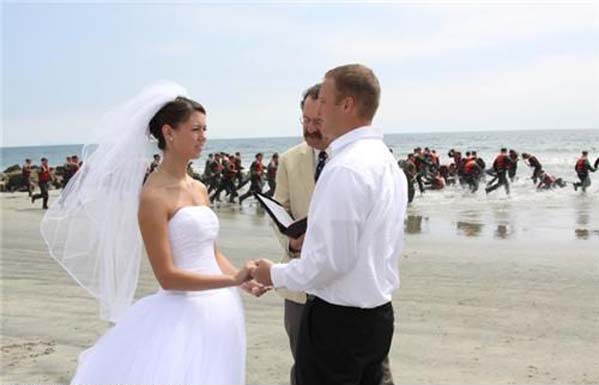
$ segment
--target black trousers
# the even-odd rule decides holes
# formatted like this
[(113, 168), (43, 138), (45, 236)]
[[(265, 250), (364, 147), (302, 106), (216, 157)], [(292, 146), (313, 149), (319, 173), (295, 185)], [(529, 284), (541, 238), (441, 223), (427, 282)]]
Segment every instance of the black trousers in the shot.
[(488, 193), (495, 190), (503, 185), (505, 188), (506, 194), (510, 193), (509, 187), (509, 183), (506, 177), (506, 171), (501, 171), (497, 173), (497, 178), (498, 180), (496, 184), (489, 186), (486, 188), (486, 192)]
[(411, 203), (413, 200), (415, 195), (415, 191), (414, 182), (412, 181), (408, 181), (408, 203)]
[(542, 171), (542, 167), (535, 167), (532, 174), (531, 178), (534, 184), (536, 184), (538, 179), (540, 179), (540, 175)]
[(479, 177), (475, 175), (466, 175), (464, 179), (467, 184), (469, 187), (471, 192), (474, 193), (478, 190), (479, 186)]
[(276, 181), (274, 180), (269, 180), (271, 179), (267, 180), (267, 181), (269, 188), (269, 190), (264, 194), (270, 197), (272, 197), (273, 196), (276, 189)]
[(511, 167), (508, 171), (508, 175), (510, 180), (513, 181), (516, 175), (517, 168), (517, 164), (515, 163), (513, 163)]
[(212, 191), (215, 191), (219, 187), (221, 183), (220, 180), (221, 179), (220, 177), (216, 175), (212, 175), (208, 180), (209, 188), (208, 186), (208, 191), (209, 195)]
[(256, 180), (252, 180), (250, 186), (249, 190), (239, 198), (239, 203), (241, 204), (244, 200), (253, 195), (253, 192), (258, 192), (262, 193), (262, 184), (260, 181)]
[(575, 188), (582, 187), (583, 191), (583, 192), (587, 190), (585, 189), (591, 185), (591, 181), (589, 173), (588, 172), (586, 173), (578, 173), (577, 175), (580, 181), (579, 183), (574, 183)]
[(29, 177), (25, 178), (25, 177), (22, 178), (21, 187), (26, 187), (29, 195), (31, 198), (32, 194), (32, 185)]
[(220, 196), (221, 192), (226, 191), (226, 193), (230, 195), (229, 201), (232, 202), (236, 196), (238, 196), (236, 187), (235, 187), (233, 179), (223, 178), (220, 185), (216, 190), (214, 194), (211, 196), (210, 200), (212, 203), (215, 199), (220, 202)]
[(40, 182), (39, 185), (41, 192), (42, 193), (32, 195), (32, 204), (36, 200), (40, 198), (43, 198), (43, 208), (48, 208), (47, 204), (48, 204), (49, 195), (48, 190), (48, 186), (47, 182)]
[(334, 305), (314, 296), (305, 304), (297, 343), (295, 371), (297, 385), (372, 385), (380, 384), (383, 378), (383, 362), (389, 351), (394, 329), (394, 317), (392, 304), (388, 303), (373, 309), (364, 309)]
[(423, 176), (419, 174), (420, 175), (417, 175), (416, 179), (420, 193), (423, 193), (424, 191), (424, 189)]

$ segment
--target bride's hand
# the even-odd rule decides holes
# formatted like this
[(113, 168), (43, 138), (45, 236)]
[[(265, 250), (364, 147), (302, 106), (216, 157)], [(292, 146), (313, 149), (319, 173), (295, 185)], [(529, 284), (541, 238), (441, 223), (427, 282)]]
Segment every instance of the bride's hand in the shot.
[(272, 287), (267, 287), (259, 283), (254, 280), (250, 280), (252, 281), (247, 281), (242, 284), (241, 288), (248, 293), (254, 295), (255, 297), (259, 297), (270, 290), (271, 288)]
[(234, 283), (237, 285), (242, 285), (243, 283), (251, 280), (253, 271), (255, 268), (255, 264), (253, 261), (249, 261), (244, 265), (242, 269), (241, 269), (235, 274), (234, 279)]

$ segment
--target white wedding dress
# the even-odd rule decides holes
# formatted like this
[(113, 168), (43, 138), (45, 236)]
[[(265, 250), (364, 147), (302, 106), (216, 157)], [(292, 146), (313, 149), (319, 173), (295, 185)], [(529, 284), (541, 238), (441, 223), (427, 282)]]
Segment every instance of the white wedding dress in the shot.
[[(245, 359), (246, 347), (245, 326), (242, 303), (237, 287), (193, 292), (160, 291), (136, 301), (116, 325), (97, 341), (96, 345), (80, 354), (78, 368), (71, 384), (203, 384), (216, 385), (220, 384), (237, 385), (245, 383)], [(168, 223), (169, 237), (174, 262), (179, 268), (203, 274), (222, 274), (214, 256), (214, 244), (219, 228), (218, 218), (210, 208), (205, 206), (187, 206), (178, 210)]]

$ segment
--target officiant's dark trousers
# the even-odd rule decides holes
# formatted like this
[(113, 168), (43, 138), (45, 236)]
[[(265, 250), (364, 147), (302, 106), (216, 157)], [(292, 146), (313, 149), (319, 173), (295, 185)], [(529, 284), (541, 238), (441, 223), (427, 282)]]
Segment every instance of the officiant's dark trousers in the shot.
[(389, 352), (394, 328), (394, 316), (391, 302), (373, 309), (364, 309), (334, 305), (319, 298), (310, 296), (304, 308), (297, 344), (295, 370), (297, 385), (375, 385), (381, 383), (383, 376), (383, 361)]

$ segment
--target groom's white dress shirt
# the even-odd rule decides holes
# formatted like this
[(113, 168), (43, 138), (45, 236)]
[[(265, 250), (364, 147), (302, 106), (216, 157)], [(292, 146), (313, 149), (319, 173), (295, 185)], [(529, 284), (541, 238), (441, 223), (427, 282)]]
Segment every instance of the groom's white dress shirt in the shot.
[(399, 287), (399, 260), (404, 244), (404, 220), (407, 203), (407, 185), (404, 173), (399, 168), (384, 142), (382, 132), (374, 127), (366, 126), (351, 131), (333, 141), (329, 149), (330, 158), (319, 179), (312, 198), (308, 215), (308, 226), (300, 258), (285, 264), (277, 264), (272, 267), (271, 275), (274, 286), (309, 293), (333, 304), (363, 308), (374, 308), (390, 301), (392, 292)]

